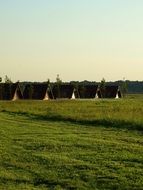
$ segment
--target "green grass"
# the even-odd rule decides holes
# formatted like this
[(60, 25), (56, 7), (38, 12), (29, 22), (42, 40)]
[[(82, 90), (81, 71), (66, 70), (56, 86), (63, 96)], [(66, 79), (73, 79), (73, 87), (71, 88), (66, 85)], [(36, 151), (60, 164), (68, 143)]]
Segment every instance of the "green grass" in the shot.
[(132, 96), (121, 100), (107, 100), (85, 101), (47, 101), (49, 102), (34, 101), (0, 102), (0, 189), (13, 190), (25, 189), (29, 190), (38, 189), (51, 189), (55, 190), (66, 189), (92, 189), (96, 190), (113, 189), (134, 189), (139, 190), (143, 189), (143, 95), (136, 98)]

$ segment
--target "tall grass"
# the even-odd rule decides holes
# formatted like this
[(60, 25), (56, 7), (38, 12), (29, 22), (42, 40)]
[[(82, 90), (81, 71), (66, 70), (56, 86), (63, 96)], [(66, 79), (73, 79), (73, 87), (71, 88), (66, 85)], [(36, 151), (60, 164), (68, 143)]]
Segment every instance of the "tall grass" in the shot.
[(132, 99), (112, 100), (108, 100), (74, 101), (29, 101), (7, 102), (0, 102), (0, 111), (18, 114), (28, 115), (34, 118), (41, 119), (53, 120), (58, 121), (67, 121), (83, 123), (87, 123), (93, 125), (99, 123), (106, 125), (119, 126), (121, 127), (121, 125), (129, 127), (132, 129), (136, 129), (143, 130), (143, 98), (141, 99)]

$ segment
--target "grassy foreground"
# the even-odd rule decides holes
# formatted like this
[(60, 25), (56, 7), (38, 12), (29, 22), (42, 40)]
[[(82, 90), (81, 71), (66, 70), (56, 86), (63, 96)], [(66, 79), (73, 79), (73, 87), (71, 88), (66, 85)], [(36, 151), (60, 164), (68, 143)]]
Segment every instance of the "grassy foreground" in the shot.
[(56, 190), (65, 189), (92, 189), (96, 190), (113, 189), (134, 189), (139, 190), (143, 189), (143, 95), (137, 98), (131, 97), (127, 99), (119, 100), (74, 101), (52, 101), (48, 102), (36, 101), (0, 102), (0, 189), (12, 190), (50, 189)]

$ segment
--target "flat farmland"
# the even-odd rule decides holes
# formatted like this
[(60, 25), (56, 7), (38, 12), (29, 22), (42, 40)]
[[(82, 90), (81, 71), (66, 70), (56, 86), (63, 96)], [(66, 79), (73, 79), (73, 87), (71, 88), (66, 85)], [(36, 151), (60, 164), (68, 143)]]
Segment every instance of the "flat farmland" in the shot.
[(116, 100), (79, 100), (69, 101), (14, 101), (16, 102), (4, 101), (0, 101), (0, 189), (17, 190), (22, 189), (27, 190), (40, 189), (44, 190), (48, 189), (52, 190), (73, 189), (92, 189), (96, 190), (113, 189), (143, 189), (143, 95), (132, 95), (124, 99)]

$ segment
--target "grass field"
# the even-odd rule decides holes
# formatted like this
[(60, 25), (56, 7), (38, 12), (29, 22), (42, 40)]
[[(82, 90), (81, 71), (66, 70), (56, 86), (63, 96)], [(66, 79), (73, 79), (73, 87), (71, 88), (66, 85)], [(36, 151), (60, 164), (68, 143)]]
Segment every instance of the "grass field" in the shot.
[(87, 189), (101, 190), (112, 189), (143, 190), (143, 95), (133, 96), (120, 100), (63, 101), (34, 101), (0, 102), (0, 189), (9, 190), (20, 190), (49, 189), (53, 190), (72, 189), (82, 190)]

